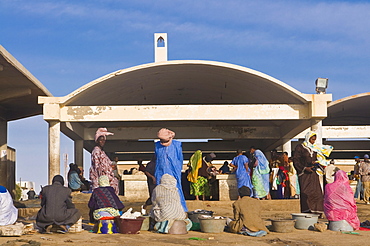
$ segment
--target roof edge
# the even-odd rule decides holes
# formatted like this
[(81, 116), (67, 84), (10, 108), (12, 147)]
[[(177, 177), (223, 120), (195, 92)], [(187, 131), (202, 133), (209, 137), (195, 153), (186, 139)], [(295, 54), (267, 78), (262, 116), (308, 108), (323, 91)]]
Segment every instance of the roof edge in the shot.
[(370, 96), (370, 92), (364, 92), (366, 93), (362, 93), (353, 95), (339, 99), (328, 104), (328, 107), (334, 106), (338, 104), (343, 103), (347, 101), (359, 98), (366, 96)]
[(273, 77), (258, 71), (238, 65), (227, 63), (214, 61), (202, 60), (172, 60), (170, 61), (156, 62), (139, 65), (132, 67), (119, 70), (116, 71), (103, 76), (88, 83), (77, 89), (64, 97), (62, 102), (61, 100), (60, 103), (67, 104), (69, 100), (88, 89), (89, 88), (110, 78), (134, 71), (142, 69), (154, 67), (158, 66), (179, 65), (194, 64), (215, 66), (233, 69), (236, 70), (255, 75), (270, 81), (280, 86), (293, 95), (297, 97), (304, 103), (312, 100), (310, 94), (306, 94), (302, 93), (294, 88), (283, 82)]
[(35, 85), (43, 92), (44, 92), (46, 96), (52, 97), (53, 96), (45, 86), (35, 77), (14, 57), (2, 46), (0, 44), (0, 54), (14, 67), (25, 76)]

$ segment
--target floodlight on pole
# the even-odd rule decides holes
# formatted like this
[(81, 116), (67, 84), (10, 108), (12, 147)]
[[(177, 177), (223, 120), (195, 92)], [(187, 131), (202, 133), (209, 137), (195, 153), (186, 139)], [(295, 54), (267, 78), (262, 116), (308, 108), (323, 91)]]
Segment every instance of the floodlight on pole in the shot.
[(325, 94), (326, 92), (326, 91), (328, 84), (328, 79), (326, 78), (318, 78), (315, 83), (316, 85), (316, 93), (319, 94)]

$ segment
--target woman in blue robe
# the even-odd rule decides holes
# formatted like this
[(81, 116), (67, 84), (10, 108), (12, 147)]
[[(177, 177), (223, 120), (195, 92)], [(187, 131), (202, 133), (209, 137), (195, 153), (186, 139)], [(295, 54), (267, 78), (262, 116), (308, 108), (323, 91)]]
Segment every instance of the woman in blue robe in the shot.
[(181, 173), (183, 165), (182, 143), (173, 139), (175, 133), (163, 127), (158, 133), (158, 137), (160, 140), (155, 143), (155, 149), (156, 161), (155, 174), (156, 184), (159, 185), (161, 179), (164, 174), (168, 174), (174, 177), (177, 181), (177, 187), (180, 197), (181, 203), (186, 213), (188, 210), (186, 204), (184, 195), (182, 190), (181, 179)]
[(267, 159), (261, 150), (256, 149), (253, 147), (251, 147), (250, 153), (255, 156), (256, 162), (253, 169), (252, 182), (254, 189), (254, 194), (256, 198), (262, 198), (267, 197), (267, 199), (270, 199), (269, 193), (270, 191), (270, 186), (269, 182), (270, 172), (269, 163)]
[[(236, 176), (238, 189), (244, 186), (248, 187), (252, 191), (253, 186), (250, 177), (248, 165), (249, 161), (247, 157), (243, 154), (242, 150), (237, 150), (237, 156), (233, 159), (231, 164), (229, 164), (237, 170), (235, 172)], [(251, 196), (253, 196), (253, 192), (251, 192)]]

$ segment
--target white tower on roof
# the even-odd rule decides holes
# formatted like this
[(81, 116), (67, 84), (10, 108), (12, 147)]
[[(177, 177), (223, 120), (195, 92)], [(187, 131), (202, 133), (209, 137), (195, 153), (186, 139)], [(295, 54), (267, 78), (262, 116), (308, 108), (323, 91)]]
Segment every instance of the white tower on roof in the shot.
[(167, 53), (168, 40), (167, 39), (167, 33), (155, 33), (154, 36), (155, 62), (159, 62), (166, 61), (168, 60)]

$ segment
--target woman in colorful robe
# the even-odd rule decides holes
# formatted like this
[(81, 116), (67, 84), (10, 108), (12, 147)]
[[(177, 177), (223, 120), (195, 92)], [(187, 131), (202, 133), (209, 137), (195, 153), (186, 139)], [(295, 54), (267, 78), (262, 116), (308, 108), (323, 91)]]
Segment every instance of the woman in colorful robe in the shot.
[(201, 196), (204, 201), (206, 196), (210, 197), (210, 189), (208, 181), (208, 177), (207, 168), (208, 168), (207, 161), (202, 159), (202, 153), (199, 149), (190, 157), (188, 166), (190, 167), (190, 171), (187, 177), (187, 178), (190, 183), (190, 194), (195, 196), (196, 200), (199, 200), (199, 196)]
[(296, 146), (294, 153), (293, 159), (293, 163), (298, 175), (299, 184), (300, 188), (300, 200), (301, 212), (308, 212), (321, 214), (324, 212), (323, 205), (323, 192), (321, 184), (319, 175), (323, 176), (322, 167), (326, 165), (325, 155), (328, 156), (333, 148), (330, 146), (319, 146), (315, 144), (316, 138), (317, 138), (316, 133), (309, 131), (306, 135), (303, 143)]
[(187, 208), (184, 195), (182, 189), (181, 181), (181, 177), (183, 162), (182, 145), (180, 141), (173, 140), (175, 133), (169, 129), (163, 128), (156, 134), (160, 140), (155, 143), (155, 151), (156, 159), (155, 174), (156, 184), (159, 185), (161, 179), (164, 174), (168, 174), (172, 176), (176, 179), (177, 183), (177, 187), (181, 202), (185, 212), (188, 212)]
[(254, 165), (252, 177), (252, 181), (254, 192), (254, 196), (257, 198), (265, 198), (270, 199), (270, 194), (269, 196), (270, 188), (270, 172), (269, 163), (267, 159), (261, 150), (251, 147), (250, 152), (254, 156), (256, 161)]
[(99, 220), (103, 217), (113, 217), (120, 216), (120, 212), (124, 207), (123, 203), (119, 199), (117, 195), (115, 194), (115, 190), (110, 186), (109, 179), (107, 176), (104, 175), (99, 177), (99, 187), (95, 189), (92, 194), (88, 203), (88, 207), (90, 208), (90, 222), (95, 222), (95, 220)]
[(325, 188), (324, 206), (324, 210), (326, 217), (329, 221), (336, 221), (347, 220), (348, 224), (352, 226), (355, 231), (360, 227), (360, 223), (359, 219), (357, 215), (357, 208), (352, 189), (349, 184), (349, 180), (347, 174), (342, 170), (338, 170), (334, 175), (334, 182), (326, 185)]
[(94, 148), (92, 152), (91, 157), (90, 178), (93, 191), (96, 187), (99, 187), (98, 182), (99, 177), (104, 175), (108, 176), (110, 184), (114, 189), (117, 196), (119, 193), (119, 183), (117, 178), (115, 178), (114, 173), (112, 167), (112, 162), (103, 149), (105, 144), (107, 135), (113, 135), (113, 133), (108, 132), (106, 128), (99, 128), (96, 132), (95, 137), (95, 141), (97, 145)]

